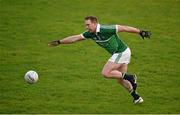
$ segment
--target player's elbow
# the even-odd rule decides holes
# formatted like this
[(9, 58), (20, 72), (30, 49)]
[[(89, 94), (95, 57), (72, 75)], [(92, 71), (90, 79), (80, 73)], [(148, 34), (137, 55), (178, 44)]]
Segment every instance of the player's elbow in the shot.
[(84, 37), (83, 39), (81, 35), (75, 35), (71, 37), (71, 43), (73, 43), (79, 41), (84, 40)]

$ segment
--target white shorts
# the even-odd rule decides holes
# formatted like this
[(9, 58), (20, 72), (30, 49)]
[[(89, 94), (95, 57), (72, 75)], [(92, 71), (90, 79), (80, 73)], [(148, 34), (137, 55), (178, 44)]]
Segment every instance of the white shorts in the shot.
[(131, 53), (130, 49), (128, 47), (124, 52), (120, 53), (116, 53), (112, 55), (112, 57), (107, 61), (110, 61), (117, 64), (123, 63), (121, 64), (129, 64), (130, 63)]

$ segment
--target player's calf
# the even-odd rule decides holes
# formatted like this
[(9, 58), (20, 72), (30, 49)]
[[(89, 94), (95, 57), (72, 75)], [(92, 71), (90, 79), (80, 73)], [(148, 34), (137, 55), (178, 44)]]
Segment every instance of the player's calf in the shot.
[(131, 84), (133, 88), (133, 90), (136, 90), (137, 86), (137, 76), (136, 75), (132, 75), (125, 73), (122, 74), (123, 79), (128, 80)]
[(118, 79), (122, 78), (122, 73), (117, 70), (105, 69), (102, 70), (102, 75), (106, 78)]

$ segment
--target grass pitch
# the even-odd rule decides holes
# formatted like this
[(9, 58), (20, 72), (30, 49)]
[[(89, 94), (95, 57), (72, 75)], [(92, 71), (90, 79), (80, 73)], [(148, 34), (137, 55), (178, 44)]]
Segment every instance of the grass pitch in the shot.
[[(180, 0), (141, 0), (137, 1), (131, 0), (93, 0), (89, 1), (77, 0), (0, 0), (0, 113), (90, 113), (126, 113), (130, 114), (135, 113), (180, 113), (180, 61), (180, 26)], [(148, 40), (142, 40), (139, 36), (131, 34), (123, 33), (119, 34), (132, 50), (132, 58), (129, 67), (129, 73), (137, 73), (139, 86), (138, 91), (143, 97), (145, 102), (141, 105), (135, 105), (131, 103), (131, 98), (127, 92), (113, 80), (108, 80), (103, 78), (100, 73), (103, 66), (110, 56), (104, 49), (102, 49), (90, 40), (80, 42), (70, 45), (64, 45), (54, 48), (48, 48), (47, 43), (52, 40), (60, 39), (70, 35), (79, 34), (85, 31), (83, 18), (90, 14), (98, 16), (101, 24), (124, 24), (152, 31), (152, 39)], [(38, 72), (39, 76), (38, 84), (30, 85), (24, 82), (24, 74), (29, 70), (34, 70)]]

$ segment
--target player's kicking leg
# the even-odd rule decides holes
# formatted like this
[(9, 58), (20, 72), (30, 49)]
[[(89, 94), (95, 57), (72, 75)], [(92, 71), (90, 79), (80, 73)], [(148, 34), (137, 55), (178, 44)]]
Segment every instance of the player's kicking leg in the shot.
[(114, 63), (110, 61), (108, 61), (104, 66), (103, 70), (102, 71), (102, 75), (107, 78), (111, 78), (121, 80), (120, 82), (122, 81), (123, 86), (126, 87), (132, 96), (134, 100), (133, 102), (136, 104), (138, 103), (142, 103), (143, 101), (143, 100), (136, 92), (132, 86), (135, 86), (131, 84), (135, 84), (135, 81), (137, 80), (133, 79), (135, 77), (130, 76), (132, 75), (126, 74), (124, 73), (118, 70), (118, 69), (122, 67), (126, 66), (128, 65)]
[[(133, 98), (133, 103), (138, 104), (143, 102), (142, 96), (141, 98), (139, 95), (139, 93), (138, 95), (136, 91), (137, 85), (137, 76), (135, 75), (131, 75), (127, 74), (126, 71), (127, 73), (128, 65), (127, 64), (123, 64), (122, 66), (118, 68), (119, 71), (123, 73), (126, 73), (125, 75), (128, 76), (127, 79), (118, 79), (118, 83), (119, 83), (129, 91)], [(131, 83), (131, 84), (133, 88), (130, 88), (126, 86), (127, 82)]]
[(127, 71), (128, 63), (130, 62), (131, 52), (129, 48), (127, 48), (124, 52), (120, 53), (117, 53), (113, 54), (106, 64), (105, 64), (103, 69), (102, 71), (102, 75), (107, 78), (111, 78), (118, 79), (120, 84), (121, 84), (129, 91), (132, 96), (134, 101), (133, 101), (135, 104), (140, 103), (144, 102), (143, 101), (143, 100), (136, 92), (137, 85), (136, 80), (137, 79), (136, 75), (131, 75), (126, 73)]

